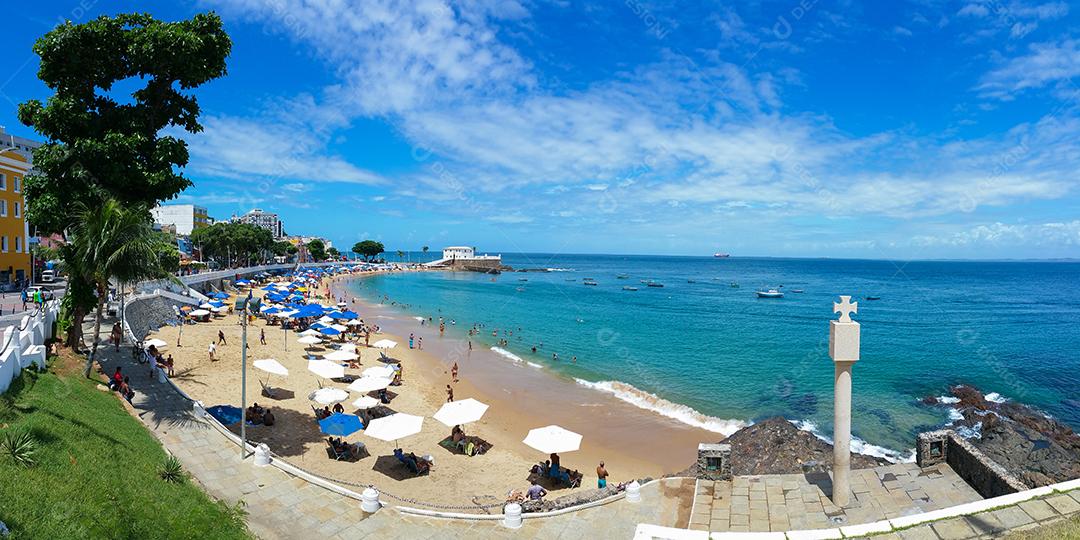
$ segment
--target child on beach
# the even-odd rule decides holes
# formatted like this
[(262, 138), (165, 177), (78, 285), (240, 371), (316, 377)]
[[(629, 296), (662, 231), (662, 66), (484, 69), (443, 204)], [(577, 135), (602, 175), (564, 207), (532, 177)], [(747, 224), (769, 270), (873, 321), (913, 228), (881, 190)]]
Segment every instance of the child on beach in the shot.
[(458, 374), (459, 368), (457, 362), (455, 361), (452, 366), (451, 370), (452, 380), (454, 382), (458, 382)]
[(453, 402), (454, 400), (453, 390), (451, 386), (448, 384), (446, 388), (447, 388), (447, 402)]
[(211, 342), (208, 348), (208, 352), (210, 361), (215, 361), (215, 357), (216, 345), (214, 342)]

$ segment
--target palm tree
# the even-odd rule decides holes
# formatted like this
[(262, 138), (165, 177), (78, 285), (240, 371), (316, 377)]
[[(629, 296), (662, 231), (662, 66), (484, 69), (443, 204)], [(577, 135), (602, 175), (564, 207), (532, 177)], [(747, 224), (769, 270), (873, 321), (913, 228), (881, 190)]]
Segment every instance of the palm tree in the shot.
[(427, 245), (423, 246), (422, 247), (422, 251), (425, 255), (429, 250), (429, 246), (425, 246)]
[(404, 251), (400, 250), (399, 249), (396, 253), (399, 258), (399, 261), (403, 261), (404, 259), (404, 255), (405, 255)]
[[(163, 268), (155, 249), (156, 241), (147, 210), (140, 206), (126, 208), (116, 200), (110, 199), (92, 208), (80, 203), (76, 212), (76, 224), (70, 231), (70, 246), (78, 262), (71, 270), (77, 272), (81, 281), (93, 287), (96, 298), (96, 313), (92, 348), (84, 370), (84, 376), (89, 377), (99, 343), (102, 317), (111, 279), (123, 282), (135, 282), (143, 279), (163, 277), (169, 275)], [(74, 325), (81, 325), (81, 318), (75, 318)]]

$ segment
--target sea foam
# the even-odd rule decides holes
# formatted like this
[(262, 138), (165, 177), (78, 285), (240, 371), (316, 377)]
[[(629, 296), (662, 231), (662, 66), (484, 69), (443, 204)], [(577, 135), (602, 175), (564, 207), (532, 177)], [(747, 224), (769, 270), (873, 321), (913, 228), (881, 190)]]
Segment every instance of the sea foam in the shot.
[(639, 389), (631, 385), (617, 381), (607, 381), (593, 382), (580, 379), (575, 379), (578, 384), (593, 389), (610, 394), (623, 401), (643, 409), (648, 410), (669, 418), (677, 420), (685, 424), (728, 436), (749, 424), (740, 420), (715, 418), (703, 414), (690, 407), (668, 401), (654, 394)]
[(999, 404), (1004, 403), (1008, 400), (1000, 394), (996, 392), (992, 392), (985, 394), (984, 398), (988, 401)]
[(521, 363), (525, 361), (522, 358), (505, 349), (498, 347), (494, 346), (489, 349), (499, 355), (512, 361), (516, 363)]
[[(876, 445), (871, 444), (855, 436), (851, 436), (850, 447), (851, 452), (881, 458), (893, 463), (910, 463), (915, 461), (915, 449), (910, 449), (905, 452), (900, 452)], [(832, 439), (819, 431), (818, 427), (814, 422), (807, 420), (788, 420), (800, 430), (809, 432), (819, 439), (833, 445)]]

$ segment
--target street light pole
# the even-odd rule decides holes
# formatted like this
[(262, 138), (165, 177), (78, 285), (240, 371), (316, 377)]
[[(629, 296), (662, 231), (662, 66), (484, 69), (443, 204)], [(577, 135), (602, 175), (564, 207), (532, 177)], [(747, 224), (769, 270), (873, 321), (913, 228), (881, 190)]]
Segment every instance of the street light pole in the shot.
[(242, 389), (241, 402), (241, 437), (242, 441), (241, 450), (241, 459), (243, 460), (246, 456), (246, 369), (247, 347), (248, 302), (245, 298), (243, 301), (242, 317), (243, 315), (242, 328), (242, 339), (241, 343), (242, 349), (241, 353), (242, 369), (242, 374), (241, 385)]

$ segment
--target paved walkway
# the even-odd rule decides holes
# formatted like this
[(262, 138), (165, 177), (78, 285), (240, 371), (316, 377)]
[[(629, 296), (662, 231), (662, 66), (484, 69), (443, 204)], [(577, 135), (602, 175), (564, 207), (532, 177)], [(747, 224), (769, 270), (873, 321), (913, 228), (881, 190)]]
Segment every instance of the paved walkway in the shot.
[(850, 506), (842, 509), (835, 506), (830, 499), (832, 488), (828, 474), (806, 475), (797, 474), (737, 477), (731, 481), (699, 481), (696, 489), (697, 495), (689, 528), (696, 530), (747, 532), (763, 532), (831, 528), (845, 525), (866, 523), (929, 511), (979, 500), (980, 496), (946, 464), (921, 469), (916, 464), (898, 464), (870, 469), (853, 470), (851, 474), (852, 497)]
[(454, 537), (493, 538), (631, 538), (638, 523), (655, 523), (679, 527), (687, 526), (694, 493), (694, 479), (672, 479), (650, 484), (642, 488), (642, 502), (633, 504), (621, 499), (602, 506), (552, 517), (526, 519), (521, 529), (511, 531), (502, 527), (500, 520), (454, 520), (416, 516), (388, 507), (373, 514), (366, 514), (360, 510), (358, 501), (290, 475), (274, 467), (255, 467), (250, 458), (242, 460), (239, 446), (208, 423), (193, 417), (190, 403), (168, 385), (149, 378), (149, 367), (132, 362), (129, 348), (125, 346), (117, 353), (110, 347), (99, 348), (99, 358), (107, 374), (120, 364), (131, 378), (136, 394), (133, 404), (135, 413), (203, 488), (213, 497), (234, 505), (241, 500), (248, 514), (247, 522), (253, 532), (263, 539), (286, 538), (354, 539), (367, 537), (420, 539)]

